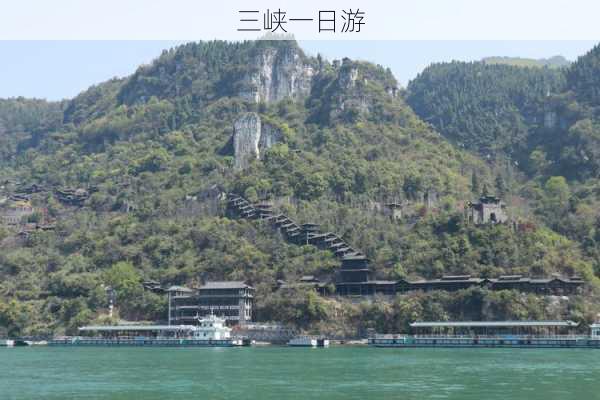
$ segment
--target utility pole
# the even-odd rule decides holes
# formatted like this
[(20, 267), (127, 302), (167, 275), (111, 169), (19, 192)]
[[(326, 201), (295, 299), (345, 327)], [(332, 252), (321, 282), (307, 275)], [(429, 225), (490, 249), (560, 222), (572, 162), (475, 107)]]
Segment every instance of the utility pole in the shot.
[(170, 289), (168, 292), (168, 326), (171, 326), (172, 315), (171, 310), (172, 295), (172, 291)]
[(107, 294), (109, 305), (108, 309), (109, 311), (109, 317), (112, 318), (113, 316), (114, 307), (115, 299), (115, 291), (111, 286), (107, 286), (105, 289)]

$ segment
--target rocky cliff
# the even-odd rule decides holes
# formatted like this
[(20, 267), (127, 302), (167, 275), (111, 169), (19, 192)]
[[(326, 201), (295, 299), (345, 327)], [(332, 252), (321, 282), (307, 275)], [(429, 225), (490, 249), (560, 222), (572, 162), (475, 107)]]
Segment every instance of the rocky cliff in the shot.
[(234, 133), (233, 140), (235, 160), (235, 169), (244, 169), (248, 167), (249, 163), (252, 159), (259, 159), (263, 151), (281, 141), (281, 132), (274, 127), (268, 124), (262, 124), (260, 116), (256, 113), (246, 113), (237, 119), (234, 123)]
[(264, 49), (254, 56), (252, 64), (254, 68), (242, 78), (243, 88), (238, 95), (247, 100), (257, 102), (275, 102), (287, 98), (301, 98), (306, 96), (310, 93), (312, 78), (314, 74), (313, 67), (305, 62), (304, 58), (299, 49), (293, 47), (271, 48)]

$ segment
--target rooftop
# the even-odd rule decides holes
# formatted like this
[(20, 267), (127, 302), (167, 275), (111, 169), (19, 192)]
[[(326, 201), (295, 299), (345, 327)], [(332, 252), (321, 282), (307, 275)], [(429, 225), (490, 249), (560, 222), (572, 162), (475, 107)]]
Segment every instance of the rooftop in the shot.
[(193, 330), (196, 328), (190, 325), (92, 325), (90, 326), (85, 326), (78, 328), (80, 332), (81, 331), (172, 331)]
[(243, 289), (247, 288), (252, 289), (251, 285), (247, 285), (244, 281), (213, 281), (211, 282), (207, 282), (199, 288), (200, 290), (205, 289)]
[(443, 284), (466, 283), (479, 283), (483, 282), (484, 278), (476, 278), (468, 276), (463, 277), (457, 276), (452, 277), (445, 277), (427, 280), (427, 279), (420, 280), (414, 281), (406, 281), (413, 284), (425, 284), (438, 283)]
[(495, 203), (500, 203), (501, 201), (498, 197), (490, 195), (485, 195), (480, 197), (479, 201), (484, 204)]
[(480, 278), (469, 275), (445, 275), (440, 278), (413, 280), (415, 281), (404, 280), (405, 282), (415, 284), (446, 283), (450, 284), (453, 283), (483, 283), (487, 282), (496, 283), (549, 283), (553, 281), (583, 283), (584, 281), (579, 277), (568, 277), (556, 276), (545, 278), (535, 278), (525, 277), (521, 275), (510, 275), (501, 276), (498, 278)]
[(347, 255), (342, 258), (342, 261), (351, 260), (364, 260), (368, 261), (367, 257), (363, 255)]
[(579, 325), (578, 323), (568, 320), (566, 321), (444, 321), (424, 322), (420, 321), (411, 323), (410, 326), (414, 328), (427, 327), (575, 327)]
[(450, 280), (454, 281), (459, 280), (467, 280), (471, 279), (471, 275), (443, 275), (441, 279), (442, 280), (448, 281)]
[(389, 202), (391, 203), (386, 203), (385, 206), (391, 208), (401, 208), (402, 206), (402, 204), (398, 202)]
[(175, 286), (172, 286), (165, 290), (168, 292), (189, 292), (189, 293), (193, 292), (193, 290), (189, 288), (181, 286)]

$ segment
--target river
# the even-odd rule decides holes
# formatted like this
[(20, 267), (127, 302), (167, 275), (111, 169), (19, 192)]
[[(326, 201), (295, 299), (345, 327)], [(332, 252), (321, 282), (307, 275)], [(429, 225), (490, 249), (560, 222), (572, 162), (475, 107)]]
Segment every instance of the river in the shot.
[(276, 400), (293, 399), (401, 399), (405, 400), (416, 399), (525, 399), (529, 400), (578, 399), (600, 399), (600, 350), (562, 349), (384, 349), (361, 347), (333, 347), (326, 349), (271, 347), (245, 348), (82, 348), (40, 347), (0, 349), (0, 400), (25, 399), (245, 399)]

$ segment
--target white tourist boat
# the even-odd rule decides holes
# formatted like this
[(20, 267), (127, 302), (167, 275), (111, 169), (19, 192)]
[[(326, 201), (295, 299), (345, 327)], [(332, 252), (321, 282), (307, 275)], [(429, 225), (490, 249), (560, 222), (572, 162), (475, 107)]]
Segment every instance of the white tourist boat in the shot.
[(321, 337), (311, 336), (299, 336), (292, 339), (288, 342), (288, 346), (295, 347), (329, 347), (329, 340)]
[(199, 325), (192, 330), (192, 338), (198, 340), (222, 340), (231, 339), (231, 331), (233, 330), (225, 325), (225, 319), (218, 317), (211, 313), (207, 318), (199, 318)]
[(48, 342), (49, 345), (107, 346), (179, 346), (184, 347), (193, 346), (227, 347), (244, 345), (244, 340), (232, 337), (232, 329), (226, 326), (225, 319), (212, 315), (198, 319), (199, 323), (197, 326), (193, 325), (107, 325), (85, 326), (78, 329), (84, 334), (89, 334), (93, 336), (84, 336), (57, 338)]
[(0, 339), (0, 347), (13, 347), (14, 345), (14, 340), (8, 339)]

